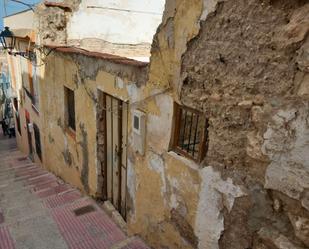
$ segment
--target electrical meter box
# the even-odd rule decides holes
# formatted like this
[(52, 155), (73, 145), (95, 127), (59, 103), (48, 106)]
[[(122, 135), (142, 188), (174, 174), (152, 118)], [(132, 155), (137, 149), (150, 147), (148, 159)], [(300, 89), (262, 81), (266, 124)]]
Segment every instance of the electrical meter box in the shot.
[(146, 114), (143, 112), (138, 110), (134, 110), (133, 113), (132, 121), (133, 133), (133, 145), (134, 149), (142, 155), (144, 155), (145, 151), (145, 147), (146, 129)]

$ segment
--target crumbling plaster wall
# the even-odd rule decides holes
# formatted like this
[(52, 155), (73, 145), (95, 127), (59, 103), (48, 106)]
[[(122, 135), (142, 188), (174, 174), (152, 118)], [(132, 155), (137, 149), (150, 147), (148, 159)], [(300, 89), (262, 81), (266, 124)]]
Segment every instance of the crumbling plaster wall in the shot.
[(67, 45), (67, 25), (72, 15), (72, 12), (77, 10), (81, 0), (64, 0), (53, 5), (49, 5), (44, 3), (44, 1), (36, 6), (35, 11), (35, 21), (36, 33), (38, 37), (37, 44), (50, 45)]
[[(131, 233), (139, 233), (155, 248), (272, 248), (308, 248), (308, 168), (306, 163), (308, 147), (307, 131), (308, 127), (308, 4), (304, 1), (243, 1), (189, 0), (185, 1), (169, 0), (166, 4), (163, 20), (154, 39), (147, 86), (150, 92), (164, 92), (148, 100), (138, 107), (147, 113), (147, 146), (145, 158), (132, 151), (128, 154), (130, 165), (136, 166), (129, 174), (135, 176), (129, 191), (133, 204), (129, 214), (129, 229)], [(174, 100), (204, 112), (209, 119), (209, 149), (205, 161), (200, 165), (168, 151), (172, 131)]]
[[(96, 123), (98, 98), (97, 89), (129, 103), (128, 142), (128, 167), (127, 196), (128, 222), (130, 233), (142, 232), (145, 237), (154, 244), (168, 245), (172, 242), (178, 248), (191, 248), (191, 245), (197, 245), (198, 241), (194, 233), (194, 223), (195, 211), (198, 204), (200, 178), (195, 164), (188, 170), (186, 164), (174, 154), (166, 154), (168, 147), (171, 131), (173, 100), (169, 95), (161, 95), (159, 89), (152, 85), (145, 84), (147, 68), (141, 68), (125, 65), (119, 65), (99, 59), (76, 54), (64, 54), (54, 51), (47, 58), (45, 79), (42, 99), (45, 113), (44, 123), (46, 131), (45, 143), (46, 149), (50, 154), (47, 163), (47, 167), (65, 180), (95, 196), (100, 196), (102, 179), (100, 179), (101, 169), (97, 162), (96, 146), (97, 138), (97, 128)], [(147, 111), (147, 128), (150, 135), (146, 142), (150, 147), (146, 156), (141, 156), (135, 151), (131, 124), (132, 114), (135, 109)], [(76, 124), (77, 128), (75, 138), (68, 133), (64, 124), (64, 102), (63, 85), (75, 89), (76, 109)], [(155, 233), (158, 221), (162, 222), (160, 233)], [(87, 171), (85, 171), (84, 164), (86, 153), (88, 158)], [(155, 186), (160, 186), (162, 181), (166, 183), (159, 190)], [(185, 183), (188, 189), (181, 189)], [(150, 99), (149, 94), (157, 95)], [(191, 204), (184, 201), (191, 199)], [(83, 179), (83, 175), (87, 175), (87, 179)], [(169, 173), (165, 175), (166, 167)], [(185, 239), (181, 239), (180, 232)], [(86, 146), (82, 141), (87, 141)], [(116, 80), (117, 76), (121, 80)], [(162, 125), (160, 130), (158, 125)]]
[[(44, 113), (45, 145), (45, 149), (48, 153), (45, 162), (47, 168), (68, 182), (95, 197), (102, 197), (102, 176), (101, 167), (97, 161), (97, 132), (98, 90), (100, 90), (116, 97), (124, 101), (135, 101), (129, 97), (129, 92), (134, 91), (131, 89), (138, 89), (137, 85), (144, 85), (146, 69), (127, 65), (117, 64), (96, 58), (73, 53), (65, 54), (54, 51), (47, 58), (47, 62), (45, 66), (44, 82), (42, 92), (42, 113)], [(76, 133), (69, 130), (66, 124), (65, 117), (65, 106), (64, 86), (74, 90), (75, 96)], [(117, 85), (116, 82), (123, 82), (123, 85)], [(132, 96), (140, 95), (138, 93)], [(119, 80), (115, 81), (118, 76)]]
[[(203, 5), (202, 1), (167, 1), (163, 18), (163, 22), (160, 26), (154, 39), (147, 87), (146, 96), (150, 96), (137, 107), (147, 113), (146, 155), (144, 157), (133, 151), (129, 151), (129, 165), (135, 166), (130, 174), (134, 176), (133, 186), (129, 186), (129, 194), (132, 200), (128, 220), (130, 233), (140, 233), (154, 248), (212, 248), (216, 248), (223, 226), (223, 219), (221, 211), (225, 206), (230, 210), (233, 205), (234, 198), (246, 195), (243, 190), (230, 179), (221, 179), (220, 173), (216, 173), (211, 166), (203, 170), (195, 163), (180, 156), (173, 152), (168, 152), (173, 126), (173, 102), (178, 99), (181, 63), (181, 56), (186, 50), (186, 43), (198, 34), (200, 18), (202, 13)], [(209, 191), (205, 192), (208, 186), (206, 181), (213, 176), (214, 184)], [(212, 226), (208, 226), (204, 217), (212, 218)], [(205, 209), (210, 209), (208, 216), (204, 216)]]
[[(74, 90), (77, 88), (74, 82), (74, 74), (77, 70), (77, 66), (71, 62), (53, 54), (47, 56), (47, 60), (45, 67), (44, 83), (42, 85), (42, 109), (45, 134), (44, 140), (45, 146), (45, 151), (49, 154), (45, 161), (45, 167), (66, 181), (81, 189), (84, 189), (80, 178), (82, 155), (82, 149), (79, 143), (82, 141), (79, 122), (76, 122), (76, 129), (77, 127), (76, 138), (73, 134), (66, 130), (65, 121), (65, 105), (64, 86)], [(82, 100), (85, 107), (88, 106), (90, 101), (82, 95), (76, 92), (75, 98)], [(81, 107), (76, 106), (76, 110)]]

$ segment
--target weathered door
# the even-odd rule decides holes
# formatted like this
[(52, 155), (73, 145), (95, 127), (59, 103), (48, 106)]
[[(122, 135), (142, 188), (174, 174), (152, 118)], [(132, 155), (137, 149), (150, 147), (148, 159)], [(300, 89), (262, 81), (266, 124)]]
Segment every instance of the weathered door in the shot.
[(28, 111), (27, 110), (25, 111), (26, 123), (27, 135), (28, 139), (29, 153), (29, 157), (32, 161), (33, 159), (33, 155), (32, 140), (32, 136), (29, 128), (30, 120), (30, 115)]
[(106, 140), (105, 147), (106, 157), (105, 178), (106, 182), (105, 183), (107, 195), (107, 199), (111, 201), (114, 206), (121, 214), (125, 219), (126, 213), (126, 194), (127, 164), (127, 133), (128, 111), (128, 104), (120, 100), (109, 95), (105, 95), (105, 121), (106, 123), (105, 128)]

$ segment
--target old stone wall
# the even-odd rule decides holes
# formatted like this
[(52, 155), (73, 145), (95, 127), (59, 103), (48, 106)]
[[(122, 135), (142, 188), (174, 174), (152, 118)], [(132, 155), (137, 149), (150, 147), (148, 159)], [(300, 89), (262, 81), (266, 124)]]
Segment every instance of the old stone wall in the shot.
[(37, 42), (38, 44), (49, 45), (67, 45), (67, 25), (71, 17), (73, 11), (76, 11), (81, 1), (82, 0), (64, 0), (60, 2), (56, 2), (52, 3), (47, 1), (40, 4), (36, 7), (35, 12), (36, 32), (39, 38)]
[[(214, 12), (210, 13), (202, 23), (199, 33), (189, 44), (182, 61), (182, 79), (180, 100), (183, 104), (204, 112), (209, 119), (209, 147), (207, 155), (201, 167), (213, 166), (224, 178), (230, 178), (245, 189), (246, 197), (236, 198), (232, 209), (222, 209), (221, 214), (224, 218), (224, 226), (219, 242), (219, 248), (308, 248), (309, 215), (308, 202), (309, 171), (308, 164), (308, 85), (309, 62), (308, 58), (309, 8), (307, 1), (262, 1), (254, 0), (246, 1), (238, 0), (236, 1), (218, 1)], [(210, 225), (206, 220), (203, 226)]]

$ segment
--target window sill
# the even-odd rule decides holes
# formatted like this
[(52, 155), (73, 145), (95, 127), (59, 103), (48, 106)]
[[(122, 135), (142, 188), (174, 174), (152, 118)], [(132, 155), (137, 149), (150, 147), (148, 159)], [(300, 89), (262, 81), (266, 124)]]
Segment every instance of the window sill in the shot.
[(76, 140), (76, 131), (74, 131), (71, 127), (67, 127), (66, 129), (66, 133), (73, 139)]
[(170, 151), (166, 153), (177, 160), (181, 161), (183, 163), (189, 167), (194, 170), (198, 170), (200, 169), (200, 165), (197, 162), (182, 155), (177, 153), (178, 152), (173, 151)]
[(171, 150), (173, 151), (179, 155), (180, 155), (188, 159), (189, 160), (191, 160), (198, 164), (199, 162), (200, 164), (200, 160), (196, 158), (195, 158), (189, 153), (188, 153), (180, 148), (179, 147), (175, 147)]

